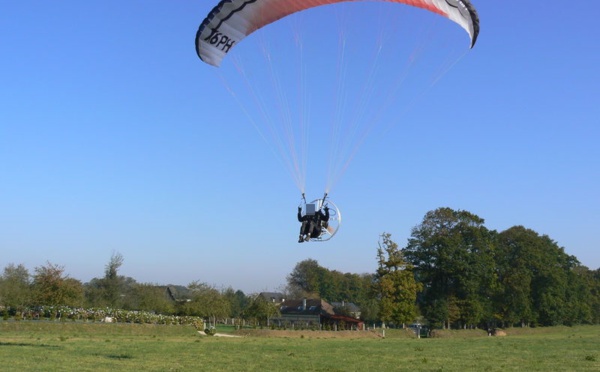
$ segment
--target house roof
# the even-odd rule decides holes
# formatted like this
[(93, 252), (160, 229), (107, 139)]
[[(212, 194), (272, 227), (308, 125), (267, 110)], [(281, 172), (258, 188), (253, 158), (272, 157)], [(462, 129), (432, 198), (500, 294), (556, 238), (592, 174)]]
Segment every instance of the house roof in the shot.
[(332, 302), (331, 305), (335, 308), (341, 307), (345, 307), (348, 311), (353, 312), (360, 312), (360, 308), (355, 304), (351, 302)]
[(174, 301), (183, 301), (187, 300), (191, 297), (191, 293), (189, 289), (187, 287), (179, 285), (166, 285), (168, 286), (164, 286), (166, 291), (170, 298)]
[(291, 300), (287, 300), (281, 305), (280, 309), (281, 315), (290, 314), (288, 315), (295, 314), (326, 315), (330, 316), (335, 314), (333, 310), (333, 306), (325, 301), (320, 299), (293, 299)]
[(276, 292), (261, 292), (259, 295), (265, 298), (267, 301), (276, 303), (280, 303), (285, 301), (284, 295), (282, 293)]
[(343, 315), (334, 315), (329, 317), (330, 319), (337, 320), (345, 321), (346, 323), (350, 323), (359, 325), (363, 323), (363, 321), (359, 319)]

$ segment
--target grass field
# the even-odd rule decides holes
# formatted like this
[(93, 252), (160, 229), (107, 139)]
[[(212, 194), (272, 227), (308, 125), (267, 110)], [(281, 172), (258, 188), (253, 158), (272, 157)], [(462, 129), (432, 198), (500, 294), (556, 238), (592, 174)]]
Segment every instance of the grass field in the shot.
[[(600, 326), (559, 327), (530, 329), (508, 329), (505, 337), (488, 337), (484, 331), (445, 331), (437, 338), (417, 339), (400, 330), (387, 330), (385, 338), (360, 332), (331, 334), (335, 332), (295, 331), (272, 333), (263, 331), (245, 332), (245, 337), (218, 337), (200, 336), (192, 326), (158, 326), (127, 324), (71, 323), (36, 321), (22, 322), (0, 321), (0, 370), (5, 371), (211, 371), (388, 371), (392, 370), (425, 371), (600, 371)], [(218, 332), (232, 333), (230, 329), (218, 329)]]

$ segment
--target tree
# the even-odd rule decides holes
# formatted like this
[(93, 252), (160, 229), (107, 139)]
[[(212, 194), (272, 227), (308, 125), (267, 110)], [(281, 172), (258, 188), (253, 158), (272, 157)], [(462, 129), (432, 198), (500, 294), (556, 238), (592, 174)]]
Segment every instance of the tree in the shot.
[(567, 255), (561, 247), (546, 235), (540, 235), (534, 231), (521, 226), (514, 226), (500, 233), (498, 237), (498, 275), (502, 288), (503, 295), (500, 300), (503, 305), (501, 314), (508, 325), (519, 321), (522, 325), (537, 324), (546, 326), (578, 322), (587, 311), (581, 308), (588, 302), (584, 298), (589, 296), (589, 290), (581, 287), (584, 283), (578, 278), (575, 269), (580, 265), (575, 257)]
[(103, 295), (106, 302), (109, 306), (120, 307), (121, 300), (121, 296), (123, 293), (124, 287), (122, 278), (118, 274), (118, 269), (122, 266), (124, 259), (120, 253), (114, 252), (105, 268), (105, 275), (103, 283), (102, 283), (104, 291)]
[(244, 317), (247, 319), (254, 319), (259, 322), (264, 321), (268, 327), (271, 318), (276, 317), (280, 315), (279, 309), (275, 303), (269, 301), (263, 296), (254, 294), (256, 295), (251, 296), (253, 299), (248, 306), (244, 312)]
[(131, 308), (133, 304), (125, 303), (132, 298), (125, 298), (131, 295), (131, 290), (136, 283), (135, 280), (118, 275), (118, 271), (124, 261), (124, 257), (117, 252), (112, 254), (110, 259), (106, 266), (103, 278), (94, 278), (85, 286), (85, 296), (89, 306), (101, 307), (124, 308)]
[(161, 286), (145, 283), (135, 283), (132, 287), (129, 295), (130, 299), (127, 302), (130, 309), (135, 310), (146, 311), (161, 314), (173, 314), (175, 310), (174, 304), (167, 296), (165, 288)]
[(0, 278), (0, 305), (20, 311), (22, 310), (31, 303), (32, 296), (31, 289), (31, 279), (28, 270), (21, 264), (15, 266), (14, 264), (10, 264), (4, 268), (3, 274)]
[(37, 305), (53, 306), (60, 305), (76, 307), (82, 306), (83, 302), (83, 287), (80, 281), (64, 275), (64, 267), (55, 265), (48, 262), (45, 266), (36, 267), (33, 282), (34, 303)]
[(426, 214), (421, 224), (412, 229), (411, 236), (407, 246), (403, 251), (406, 258), (413, 266), (418, 281), (424, 285), (424, 291), (419, 297), (419, 305), (426, 318), (436, 326), (472, 326), (493, 319), (493, 312), (491, 299), (497, 289), (494, 272), (494, 240), (495, 232), (487, 230), (483, 225), (484, 219), (466, 211), (455, 211), (449, 208), (439, 208)]
[(289, 294), (293, 297), (298, 298), (303, 298), (320, 297), (320, 285), (325, 269), (319, 265), (317, 261), (313, 259), (306, 259), (306, 260), (299, 262), (291, 273), (287, 276), (288, 287), (287, 289)]
[(360, 318), (368, 323), (374, 323), (379, 321), (380, 303), (376, 297), (370, 297), (366, 299), (356, 303), (359, 307), (361, 312)]
[(590, 305), (592, 309), (592, 324), (600, 324), (600, 268), (593, 271), (588, 271), (586, 276), (589, 289), (590, 287)]
[(413, 321), (417, 315), (416, 301), (417, 293), (422, 289), (422, 285), (416, 282), (414, 277), (412, 265), (406, 262), (396, 243), (391, 240), (391, 235), (384, 233), (381, 237), (377, 251), (378, 267), (374, 280), (374, 291), (380, 302), (379, 307), (379, 316), (382, 321), (387, 322), (393, 322), (398, 325)]
[(592, 272), (586, 267), (582, 265), (578, 265), (572, 269), (568, 271), (567, 276), (568, 286), (566, 302), (566, 308), (565, 324), (569, 325), (582, 324), (593, 324), (593, 312), (595, 299), (593, 293), (594, 286)]
[(521, 226), (516, 226), (502, 232), (498, 235), (497, 256), (497, 268), (499, 281), (501, 285), (501, 292), (496, 300), (501, 320), (510, 325), (519, 322), (523, 326), (535, 321), (537, 317), (534, 313), (532, 297), (532, 284), (534, 273), (531, 269), (532, 261), (536, 259), (532, 251), (536, 244), (537, 237), (536, 233)]
[(308, 259), (298, 263), (292, 272), (287, 278), (288, 283), (287, 290), (289, 297), (294, 298), (319, 298), (331, 302), (342, 302), (340, 301), (352, 302), (361, 307), (366, 305), (370, 298), (370, 292), (373, 279), (373, 274), (365, 274), (343, 273), (336, 270), (330, 270), (319, 265), (317, 261), (313, 259)]
[(191, 301), (185, 303), (182, 308), (184, 315), (198, 316), (212, 319), (215, 324), (217, 318), (222, 319), (228, 317), (231, 312), (231, 305), (224, 295), (212, 286), (194, 280), (188, 287), (191, 292)]
[(238, 318), (242, 316), (242, 313), (248, 302), (248, 299), (244, 292), (240, 290), (235, 291), (230, 287), (223, 292), (223, 295), (228, 302), (230, 303), (230, 307), (231, 311), (230, 316), (233, 318)]

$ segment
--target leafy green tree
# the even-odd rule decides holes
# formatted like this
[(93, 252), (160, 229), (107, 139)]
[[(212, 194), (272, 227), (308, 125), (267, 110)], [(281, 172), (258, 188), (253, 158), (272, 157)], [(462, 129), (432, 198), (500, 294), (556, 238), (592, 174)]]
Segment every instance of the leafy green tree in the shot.
[(233, 318), (237, 318), (241, 317), (244, 309), (246, 307), (249, 300), (243, 291), (239, 290), (235, 291), (230, 287), (223, 292), (223, 295), (230, 304), (231, 313), (228, 315)]
[(184, 315), (198, 316), (208, 318), (212, 320), (213, 324), (216, 323), (217, 319), (223, 319), (229, 317), (231, 310), (231, 304), (221, 292), (212, 286), (205, 283), (194, 281), (188, 285), (188, 288), (191, 292), (191, 300), (182, 305), (182, 311)]
[(356, 303), (359, 307), (361, 312), (360, 318), (366, 322), (370, 324), (379, 322), (380, 318), (379, 316), (380, 310), (380, 304), (379, 300), (374, 297), (370, 297), (366, 299)]
[(263, 296), (254, 294), (251, 298), (252, 298), (244, 312), (244, 318), (251, 320), (256, 320), (259, 324), (263, 322), (268, 326), (271, 319), (280, 315), (279, 307), (274, 303), (269, 301)]
[(317, 261), (313, 259), (308, 259), (298, 263), (292, 272), (287, 278), (288, 281), (287, 290), (289, 298), (320, 298), (329, 302), (342, 302), (340, 301), (352, 302), (361, 307), (366, 304), (370, 299), (370, 292), (373, 279), (373, 274), (365, 274), (343, 273), (336, 270), (330, 270), (319, 265)]
[(122, 306), (122, 295), (124, 291), (123, 278), (118, 275), (118, 271), (124, 261), (123, 257), (120, 253), (116, 252), (112, 254), (112, 255), (108, 263), (105, 268), (105, 275), (104, 280), (102, 283), (104, 299), (108, 305), (117, 308)]
[(590, 288), (590, 302), (592, 317), (592, 324), (600, 324), (600, 268), (593, 271), (588, 271), (587, 276), (588, 287)]
[(510, 325), (518, 322), (522, 325), (542, 325), (546, 326), (577, 322), (587, 311), (581, 308), (586, 302), (583, 298), (588, 290), (576, 287), (583, 285), (574, 271), (580, 264), (573, 256), (566, 255), (565, 251), (546, 235), (540, 235), (534, 231), (521, 226), (514, 226), (500, 233), (498, 237), (498, 275), (503, 295), (499, 300), (503, 304), (501, 314), (505, 322)]
[(47, 305), (45, 306), (60, 305), (78, 307), (82, 306), (83, 302), (83, 286), (81, 282), (77, 280), (64, 275), (64, 267), (55, 265), (48, 262), (45, 266), (36, 267), (32, 285), (34, 297), (34, 303), (37, 305)]
[(164, 287), (152, 284), (144, 283), (135, 283), (132, 287), (129, 295), (130, 299), (127, 301), (130, 309), (135, 310), (146, 311), (161, 314), (173, 314), (175, 311), (175, 305), (168, 297)]
[(320, 285), (326, 269), (320, 266), (316, 260), (312, 259), (306, 259), (306, 260), (299, 262), (288, 276), (287, 279), (288, 284), (287, 289), (289, 295), (294, 298), (316, 298), (320, 296)]
[(352, 302), (363, 308), (370, 299), (371, 288), (374, 278), (374, 274), (370, 273), (357, 274), (353, 273), (342, 273), (337, 271), (333, 271), (336, 278), (337, 285), (335, 288), (336, 291), (330, 295), (331, 301), (341, 302), (343, 301), (348, 302)]
[(379, 301), (379, 316), (382, 321), (387, 322), (393, 322), (397, 324), (404, 324), (412, 321), (416, 318), (417, 314), (416, 300), (418, 292), (422, 289), (422, 285), (416, 282), (414, 277), (412, 265), (404, 260), (402, 253), (397, 244), (391, 240), (391, 234), (384, 233), (381, 238), (377, 252), (378, 264), (378, 268), (374, 280), (374, 291)]
[(413, 228), (407, 247), (403, 249), (404, 256), (413, 266), (418, 281), (424, 285), (424, 290), (418, 300), (422, 313), (435, 326), (449, 326), (453, 324), (458, 327), (475, 326), (480, 323), (490, 321), (493, 317), (492, 297), (498, 289), (495, 274), (494, 251), (495, 233), (485, 228), (483, 219), (467, 211), (456, 211), (449, 208), (439, 208), (426, 214), (421, 224)]
[(495, 297), (495, 306), (498, 320), (503, 324), (513, 325), (519, 323), (523, 326), (534, 321), (534, 315), (532, 297), (532, 280), (533, 272), (528, 269), (528, 260), (525, 256), (528, 243), (519, 238), (519, 232), (515, 229), (510, 229), (499, 234), (498, 239), (496, 264), (500, 289)]
[(32, 297), (31, 284), (31, 278), (27, 269), (21, 264), (15, 266), (14, 264), (10, 264), (4, 268), (3, 274), (0, 278), (0, 305), (20, 311), (31, 304)]
[(591, 278), (591, 271), (586, 267), (582, 265), (578, 265), (567, 272), (568, 289), (566, 293), (566, 309), (564, 322), (566, 325), (587, 324), (593, 324), (593, 317), (594, 297), (592, 293), (593, 285)]
[(84, 284), (84, 295), (86, 307), (104, 307), (108, 306), (105, 300), (104, 300), (102, 284), (102, 279), (98, 278), (92, 278), (90, 281)]
[(110, 259), (106, 266), (103, 278), (93, 278), (85, 287), (85, 295), (88, 306), (99, 307), (125, 308), (135, 310), (135, 296), (131, 293), (136, 283), (133, 279), (118, 275), (118, 271), (124, 261), (123, 256), (118, 252), (112, 254)]

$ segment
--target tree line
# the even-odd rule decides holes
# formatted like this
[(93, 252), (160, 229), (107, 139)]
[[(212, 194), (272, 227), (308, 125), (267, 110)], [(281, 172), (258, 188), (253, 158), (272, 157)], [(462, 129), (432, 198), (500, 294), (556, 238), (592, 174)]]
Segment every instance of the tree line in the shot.
[(571, 325), (600, 323), (600, 269), (592, 270), (584, 266), (549, 237), (522, 226), (514, 226), (501, 232), (485, 228), (483, 219), (467, 211), (439, 208), (427, 213), (420, 224), (414, 227), (405, 247), (400, 248), (385, 232), (381, 237), (377, 249), (378, 268), (374, 274), (344, 274), (321, 267), (315, 260), (307, 260), (298, 264), (288, 279), (289, 286), (335, 301), (343, 299), (356, 302), (364, 312), (364, 320), (378, 320), (399, 324), (413, 322), (417, 319), (437, 328), (450, 328)]
[[(114, 253), (105, 267), (104, 276), (91, 279), (88, 283), (84, 283), (65, 274), (64, 267), (49, 262), (44, 265), (35, 268), (32, 275), (23, 264), (8, 264), (0, 277), (0, 313), (4, 319), (23, 319), (40, 317), (59, 318), (61, 314), (70, 319), (98, 320), (108, 316), (122, 318), (125, 322), (131, 316), (148, 318), (153, 322), (164, 324), (185, 323), (194, 322), (197, 317), (209, 320), (213, 325), (216, 321), (228, 318), (242, 320), (247, 324), (259, 324), (279, 314), (279, 308), (264, 297), (257, 294), (246, 294), (230, 287), (222, 289), (196, 280), (186, 286), (170, 286), (147, 283), (139, 283), (133, 278), (119, 275), (118, 271), (124, 260), (122, 254)], [(152, 314), (176, 316), (178, 318), (155, 318)], [(181, 293), (177, 293), (177, 287)]]
[(421, 224), (413, 228), (408, 244), (402, 251), (408, 263), (412, 264), (416, 279), (424, 285), (417, 302), (424, 316), (431, 322), (439, 326), (470, 326), (487, 322), (502, 326), (521, 325), (539, 325), (544, 326), (600, 323), (600, 270), (591, 271), (549, 237), (522, 226), (514, 226), (502, 232), (487, 229), (482, 218), (466, 211), (456, 211), (449, 208), (441, 208), (426, 214)]
[[(426, 214), (421, 223), (414, 227), (405, 247), (399, 247), (387, 233), (382, 234), (375, 250), (377, 269), (374, 273), (346, 273), (322, 267), (315, 259), (307, 259), (299, 262), (287, 277), (287, 285), (281, 291), (285, 298), (321, 298), (329, 302), (357, 304), (361, 311), (361, 318), (367, 322), (401, 325), (418, 321), (440, 328), (574, 325), (600, 323), (600, 269), (592, 270), (584, 266), (549, 237), (522, 226), (515, 226), (501, 232), (487, 229), (482, 218), (466, 211), (439, 208)], [(212, 319), (232, 318), (258, 322), (277, 316), (278, 308), (264, 297), (231, 288), (219, 288), (197, 281), (188, 284), (182, 297), (175, 298), (167, 286), (137, 282), (132, 278), (119, 275), (118, 271), (124, 260), (122, 255), (114, 253), (105, 267), (104, 276), (95, 278), (85, 284), (64, 274), (64, 267), (47, 262), (30, 273), (23, 265), (8, 264), (0, 277), (0, 310), (5, 316), (21, 314), (27, 309), (43, 306), (67, 306), (75, 308), (107, 308), (144, 311), (161, 314), (202, 317)], [(346, 305), (336, 307), (338, 313), (351, 313)]]
[(24, 265), (8, 264), (0, 277), (0, 311), (5, 318), (12, 316), (25, 319), (26, 314), (37, 314), (39, 309), (56, 308), (91, 309), (83, 313), (98, 313), (92, 309), (108, 309), (112, 313), (118, 309), (170, 315), (210, 318), (241, 317), (243, 310), (247, 316), (254, 316), (251, 305), (256, 300), (251, 296), (247, 296), (241, 291), (235, 291), (231, 288), (220, 290), (207, 284), (196, 281), (184, 287), (185, 293), (177, 299), (170, 290), (170, 286), (159, 285), (150, 283), (139, 283), (132, 278), (119, 275), (118, 271), (124, 260), (121, 254), (117, 253), (112, 255), (105, 269), (104, 277), (94, 278), (85, 284), (65, 274), (64, 267), (50, 263), (36, 267), (32, 275)]

